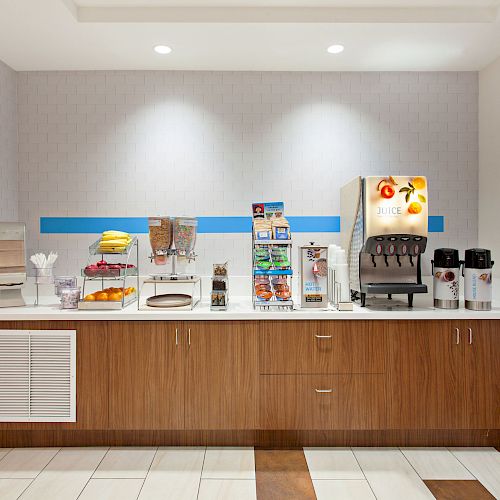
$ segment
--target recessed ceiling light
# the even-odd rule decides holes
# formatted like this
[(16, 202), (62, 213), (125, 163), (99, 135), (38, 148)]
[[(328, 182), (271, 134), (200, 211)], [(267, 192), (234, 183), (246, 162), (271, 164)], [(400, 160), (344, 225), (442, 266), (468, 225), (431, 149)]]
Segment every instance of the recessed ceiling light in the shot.
[(340, 44), (336, 44), (332, 45), (327, 48), (327, 52), (328, 52), (332, 54), (338, 54), (344, 51), (344, 46)]
[(154, 47), (154, 50), (156, 53), (164, 55), (164, 54), (168, 54), (173, 51), (172, 50), (169, 46), (163, 45), (158, 45)]

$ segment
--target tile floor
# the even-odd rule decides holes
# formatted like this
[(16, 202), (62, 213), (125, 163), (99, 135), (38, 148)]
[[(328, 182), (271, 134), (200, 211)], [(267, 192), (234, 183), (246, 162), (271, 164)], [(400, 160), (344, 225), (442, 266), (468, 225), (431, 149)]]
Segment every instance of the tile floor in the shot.
[[(261, 476), (255, 474), (255, 457), (253, 448), (143, 447), (121, 447), (116, 448), (34, 448), (0, 449), (0, 500), (197, 500), (255, 500), (257, 496), (257, 482)], [(475, 482), (485, 492), (483, 498), (500, 498), (500, 453), (493, 448), (304, 448), (304, 456), (317, 500), (355, 500), (430, 499), (435, 498), (424, 481), (444, 489), (461, 481)], [(297, 493), (296, 499), (305, 498), (303, 493)], [(279, 499), (279, 495), (273, 494), (273, 500)]]

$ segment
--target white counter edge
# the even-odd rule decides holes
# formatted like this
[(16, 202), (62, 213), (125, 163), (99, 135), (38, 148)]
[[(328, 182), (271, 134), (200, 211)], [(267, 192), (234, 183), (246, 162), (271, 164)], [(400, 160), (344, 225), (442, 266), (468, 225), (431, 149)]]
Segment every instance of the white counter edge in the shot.
[(61, 310), (57, 304), (51, 304), (36, 306), (28, 305), (24, 307), (10, 308), (0, 308), (0, 322), (15, 321), (36, 321), (40, 320), (55, 321), (94, 321), (98, 320), (109, 321), (190, 321), (257, 320), (483, 320), (500, 320), (500, 307), (495, 307), (490, 311), (472, 311), (462, 308), (455, 310), (442, 310), (431, 307), (418, 306), (411, 309), (401, 303), (380, 303), (376, 308), (370, 307), (362, 308), (356, 304), (353, 312), (341, 312), (334, 310), (307, 310), (301, 309), (290, 311), (267, 311), (253, 310), (250, 297), (233, 297), (227, 311), (210, 311), (208, 303), (204, 301), (193, 310), (137, 310), (137, 304), (133, 304), (122, 310), (97, 311)]

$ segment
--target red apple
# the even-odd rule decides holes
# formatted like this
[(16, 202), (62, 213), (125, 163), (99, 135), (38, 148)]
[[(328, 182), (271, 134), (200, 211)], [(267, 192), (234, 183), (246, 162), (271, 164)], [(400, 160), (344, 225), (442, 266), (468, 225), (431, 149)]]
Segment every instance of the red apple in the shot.
[(387, 184), (383, 186), (381, 190), (381, 196), (386, 199), (389, 199), (393, 197), (395, 193), (395, 191), (393, 187), (391, 185)]

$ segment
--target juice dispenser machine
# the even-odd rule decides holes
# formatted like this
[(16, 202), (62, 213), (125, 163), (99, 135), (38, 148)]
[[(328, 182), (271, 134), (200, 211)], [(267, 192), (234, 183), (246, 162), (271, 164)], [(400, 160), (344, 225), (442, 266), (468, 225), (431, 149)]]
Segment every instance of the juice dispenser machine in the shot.
[(407, 294), (409, 307), (413, 306), (413, 297), (415, 293), (427, 293), (427, 286), (421, 282), (421, 256), (427, 245), (428, 218), (427, 181), (425, 177), (392, 176), (384, 177), (369, 176), (365, 178), (357, 177), (341, 189), (341, 231), (342, 245), (348, 254), (350, 285), (354, 298), (361, 298), (361, 305), (365, 307), (367, 294), (373, 295), (382, 294), (387, 295), (390, 300), (393, 294)]

